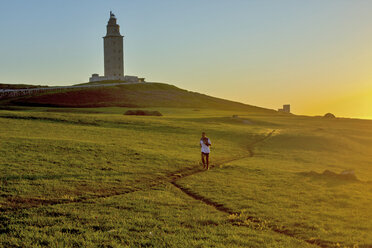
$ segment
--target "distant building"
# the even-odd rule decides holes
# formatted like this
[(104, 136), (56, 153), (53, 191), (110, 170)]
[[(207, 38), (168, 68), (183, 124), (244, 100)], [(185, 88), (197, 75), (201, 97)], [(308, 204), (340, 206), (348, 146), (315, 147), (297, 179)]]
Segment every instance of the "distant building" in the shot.
[(144, 82), (144, 78), (139, 78), (135, 76), (124, 76), (124, 60), (123, 37), (120, 33), (120, 27), (117, 23), (117, 20), (114, 14), (110, 10), (110, 18), (106, 27), (107, 29), (106, 36), (103, 37), (104, 41), (104, 76), (99, 76), (99, 74), (93, 74), (89, 79), (90, 82), (94, 82), (112, 80), (117, 80), (131, 82)]
[(279, 109), (278, 108), (278, 112), (290, 113), (290, 104), (286, 104), (282, 106), (284, 107)]
[(287, 105), (283, 105), (283, 112), (290, 113), (290, 104), (285, 104)]

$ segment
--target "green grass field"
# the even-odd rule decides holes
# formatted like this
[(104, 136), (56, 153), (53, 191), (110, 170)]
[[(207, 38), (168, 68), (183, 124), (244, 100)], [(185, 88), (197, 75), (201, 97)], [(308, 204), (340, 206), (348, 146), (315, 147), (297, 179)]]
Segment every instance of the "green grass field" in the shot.
[[(122, 114), (129, 108), (110, 107), (106, 108), (81, 108), (15, 107), (8, 110), (0, 110), (0, 195), (0, 247), (372, 247), (372, 121), (347, 119), (328, 119), (274, 114), (269, 111), (258, 112), (185, 108), (141, 108), (160, 111), (164, 116), (126, 116)], [(199, 139), (202, 131), (206, 132), (212, 143), (211, 159), (212, 169), (204, 172), (199, 164), (200, 156)], [(339, 176), (343, 170), (355, 170), (356, 178)], [(240, 118), (231, 118), (235, 114)]]

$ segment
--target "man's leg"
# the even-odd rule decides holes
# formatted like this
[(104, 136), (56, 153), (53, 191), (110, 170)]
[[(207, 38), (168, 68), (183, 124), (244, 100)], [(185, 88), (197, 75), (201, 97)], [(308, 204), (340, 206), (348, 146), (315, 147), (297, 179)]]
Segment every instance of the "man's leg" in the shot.
[(206, 162), (207, 166), (206, 166), (208, 171), (209, 167), (209, 153), (208, 153), (204, 155), (206, 156)]
[(203, 165), (203, 169), (205, 169), (206, 165), (205, 164), (204, 155), (205, 154), (201, 153), (201, 157)]

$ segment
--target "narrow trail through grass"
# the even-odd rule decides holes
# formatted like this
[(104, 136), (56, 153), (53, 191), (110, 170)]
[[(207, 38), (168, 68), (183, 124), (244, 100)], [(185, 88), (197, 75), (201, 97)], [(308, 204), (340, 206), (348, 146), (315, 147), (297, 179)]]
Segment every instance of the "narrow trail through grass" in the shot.
[[(194, 175), (198, 173), (207, 172), (207, 170), (197, 169), (193, 170), (183, 173), (188, 171), (181, 171), (173, 174), (174, 179), (170, 181), (171, 184), (180, 190), (187, 195), (196, 200), (203, 202), (203, 203), (213, 207), (219, 211), (230, 215), (239, 216), (241, 213), (233, 210), (223, 205), (205, 197), (177, 183), (177, 180), (190, 176)], [(266, 225), (267, 228), (277, 233), (291, 237), (304, 242), (324, 248), (335, 247), (340, 247), (339, 243), (332, 242), (318, 239), (309, 239), (307, 240), (298, 238), (293, 232), (277, 225), (273, 224), (268, 224), (264, 221), (257, 217), (253, 216), (244, 216), (245, 220), (255, 223)], [(235, 161), (254, 156), (254, 147), (258, 144), (267, 140), (274, 134), (275, 130), (273, 130), (264, 137), (253, 142), (247, 146), (249, 154), (248, 156), (244, 156), (217, 163), (215, 165), (211, 165), (211, 169), (214, 168), (219, 167), (224, 164)], [(236, 222), (232, 221), (232, 225), (244, 226), (244, 222)]]
[[(163, 184), (170, 183), (174, 184), (176, 180), (199, 173), (205, 171), (201, 169), (200, 170), (199, 165), (193, 165), (169, 174), (165, 177), (157, 177), (154, 179), (146, 182), (146, 187), (144, 187), (126, 188), (112, 190), (104, 194), (97, 195), (89, 197), (81, 197), (74, 199), (51, 199), (29, 198), (22, 198), (16, 197), (8, 198), (8, 202), (11, 203), (6, 207), (1, 207), (0, 209), (5, 212), (9, 212), (20, 211), (24, 209), (36, 208), (42, 206), (48, 206), (65, 204), (82, 203), (86, 203), (95, 199), (104, 198), (132, 193), (139, 191), (150, 189), (159, 185)], [(217, 162), (216, 165), (212, 165), (211, 168), (248, 157), (252, 157), (254, 153), (253, 150), (255, 144), (262, 142), (271, 137), (275, 130), (274, 130), (264, 137), (255, 141), (248, 145), (248, 149), (249, 155), (245, 156), (241, 156), (236, 158), (231, 159)], [(136, 181), (140, 184), (144, 182), (141, 181)]]

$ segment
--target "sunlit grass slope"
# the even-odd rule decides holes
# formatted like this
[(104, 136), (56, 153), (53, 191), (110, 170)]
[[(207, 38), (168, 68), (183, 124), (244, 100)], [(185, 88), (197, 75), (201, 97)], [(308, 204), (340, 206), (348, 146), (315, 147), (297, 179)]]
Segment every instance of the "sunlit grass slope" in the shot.
[[(162, 112), (163, 117), (122, 115), (129, 108), (93, 108), (81, 109), (35, 107), (12, 111), (0, 110), (0, 163), (1, 167), (0, 228), (0, 244), (6, 247), (62, 247), (290, 247), (308, 247), (367, 246), (372, 244), (372, 185), (370, 181), (372, 176), (372, 122), (362, 120), (330, 119), (275, 115), (268, 112), (218, 110), (195, 108), (147, 108)], [(199, 169), (200, 149), (198, 144), (201, 131), (206, 131), (212, 142), (212, 163), (215, 167), (205, 173)], [(351, 169), (355, 171), (357, 178), (346, 178), (333, 174), (322, 174), (326, 169), (336, 173)], [(240, 118), (231, 118), (234, 113)]]

